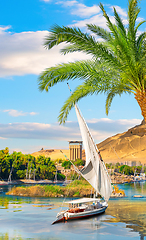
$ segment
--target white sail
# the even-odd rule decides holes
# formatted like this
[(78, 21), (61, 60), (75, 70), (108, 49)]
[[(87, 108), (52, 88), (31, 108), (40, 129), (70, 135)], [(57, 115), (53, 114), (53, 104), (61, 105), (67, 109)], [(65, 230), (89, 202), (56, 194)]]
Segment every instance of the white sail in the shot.
[(106, 201), (108, 201), (112, 192), (111, 181), (107, 171), (105, 167), (104, 163), (100, 157), (99, 152), (86, 123), (83, 117), (82, 117), (78, 107), (75, 104), (75, 108), (78, 120), (81, 133), (86, 156), (86, 162), (85, 167), (81, 170), (82, 175), (92, 186)]

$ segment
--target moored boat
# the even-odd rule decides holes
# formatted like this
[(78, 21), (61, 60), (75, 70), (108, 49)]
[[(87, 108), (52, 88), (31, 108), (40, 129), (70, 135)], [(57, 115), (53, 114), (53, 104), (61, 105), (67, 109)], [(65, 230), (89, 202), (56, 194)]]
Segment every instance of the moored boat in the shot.
[(90, 217), (104, 213), (108, 205), (105, 201), (101, 201), (101, 199), (93, 198), (80, 198), (82, 199), (77, 199), (67, 202), (65, 202), (69, 204), (69, 208), (67, 210), (61, 211), (61, 212), (57, 214), (57, 218), (52, 224), (63, 222), (71, 220), (82, 219)]
[(75, 109), (81, 133), (86, 156), (85, 166), (80, 170), (74, 165), (72, 161), (68, 159), (72, 164), (76, 172), (89, 182), (89, 184), (93, 187), (95, 194), (95, 196), (100, 195), (101, 199), (94, 198), (85, 198), (74, 200), (67, 203), (69, 203), (69, 207), (68, 209), (57, 214), (57, 218), (53, 223), (53, 224), (58, 222), (65, 221), (93, 216), (104, 212), (108, 206), (108, 204), (107, 203), (111, 195), (112, 191), (111, 180), (109, 176), (104, 163), (101, 156), (96, 144), (94, 142), (93, 138), (85, 121), (81, 114), (81, 113), (77, 105), (75, 103)]

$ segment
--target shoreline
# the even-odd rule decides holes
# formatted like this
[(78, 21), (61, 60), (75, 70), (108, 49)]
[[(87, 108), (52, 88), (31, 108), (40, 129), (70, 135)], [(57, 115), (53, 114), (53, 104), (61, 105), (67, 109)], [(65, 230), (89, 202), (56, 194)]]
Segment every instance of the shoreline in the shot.
[[(57, 182), (52, 180), (31, 180), (24, 179), (20, 180), (12, 180), (11, 182), (5, 181), (0, 181), (0, 186), (9, 185), (14, 185), (29, 184), (27, 185), (32, 184), (53, 184), (58, 183), (62, 184), (64, 183), (66, 184), (71, 182), (72, 180), (63, 181), (59, 181), (59, 179)], [(127, 181), (127, 179), (122, 180), (117, 178), (118, 179), (114, 179), (110, 182), (113, 184), (123, 184), (128, 183), (141, 182), (146, 181), (146, 179), (140, 180), (135, 180), (135, 181), (132, 179)]]

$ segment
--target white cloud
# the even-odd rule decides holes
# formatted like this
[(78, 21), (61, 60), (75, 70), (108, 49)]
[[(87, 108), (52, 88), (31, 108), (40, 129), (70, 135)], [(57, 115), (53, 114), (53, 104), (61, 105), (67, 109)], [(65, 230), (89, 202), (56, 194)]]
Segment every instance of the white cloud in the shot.
[(94, 5), (90, 7), (87, 6), (83, 4), (76, 1), (69, 1), (61, 2), (62, 1), (58, 2), (66, 7), (71, 7), (71, 11), (70, 9), (72, 15), (75, 15), (81, 17), (89, 17), (100, 12), (100, 10), (99, 6), (95, 5)]
[[(68, 142), (70, 140), (81, 140), (81, 136), (77, 122), (73, 122), (69, 121), (64, 126), (56, 124), (33, 123), (18, 123), (0, 124), (0, 137), (3, 138), (12, 138), (33, 139), (42, 139), (60, 141), (64, 141)], [(140, 124), (141, 120), (137, 119), (133, 119), (129, 120), (125, 119), (117, 120), (105, 119), (92, 119), (87, 121), (87, 123), (95, 140), (96, 143), (98, 143), (109, 137), (114, 135), (118, 133), (121, 133), (138, 124)]]
[(69, 26), (73, 26), (81, 28), (83, 28), (87, 25), (85, 24), (97, 24), (98, 21), (98, 26), (102, 27), (106, 29), (107, 29), (106, 22), (105, 18), (101, 15), (103, 14), (99, 14), (97, 15), (96, 15), (90, 18), (87, 18), (83, 20), (74, 22), (74, 23)]
[(7, 109), (9, 110), (3, 110), (3, 112), (8, 112), (9, 115), (14, 117), (23, 116), (32, 115), (32, 116), (37, 114), (39, 113), (33, 112), (25, 112), (12, 109)]
[(90, 7), (85, 5), (85, 4), (77, 2), (79, 1), (72, 0), (74, 1), (58, 1), (57, 4), (59, 4), (66, 8), (68, 8), (71, 14), (76, 16), (83, 17), (89, 17), (99, 13), (101, 11), (99, 6), (98, 5), (94, 5)]
[[(48, 31), (27, 32), (15, 33), (10, 33), (10, 26), (2, 26), (0, 29), (0, 50), (1, 54), (0, 63), (0, 77), (7, 77), (16, 75), (35, 74), (37, 75), (47, 68), (54, 66), (60, 63), (65, 63), (89, 58), (90, 57), (80, 52), (64, 55), (66, 56), (60, 54), (60, 49), (64, 46), (64, 42), (48, 51), (43, 47), (44, 39), (48, 35)], [(68, 10), (72, 15), (79, 16), (83, 19), (79, 20), (75, 20), (68, 26), (73, 26), (83, 28), (85, 28), (87, 23), (97, 24), (101, 27), (107, 29), (106, 21), (101, 12), (99, 6), (95, 5), (90, 7), (86, 5), (75, 0), (71, 1), (59, 1), (54, 3), (59, 4), (68, 9)], [(117, 10), (124, 18), (124, 24), (127, 20), (125, 18), (126, 14), (125, 10), (118, 6), (115, 6)], [(113, 16), (110, 16), (111, 21), (114, 22)], [(112, 7), (110, 6), (112, 5), (108, 6), (108, 10)], [(44, 0), (45, 2), (50, 1), (48, 0)]]
[(78, 5), (78, 2), (75, 0), (71, 1), (60, 1), (56, 2), (56, 4), (60, 4), (64, 6), (65, 7), (72, 7)]
[(60, 50), (64, 44), (57, 46), (52, 49), (48, 51), (43, 47), (43, 43), (45, 38), (48, 33), (47, 31), (38, 31), (36, 32), (28, 32), (16, 33), (12, 34), (7, 32), (3, 32), (0, 36), (0, 43), (1, 41), (0, 48), (1, 55), (0, 62), (0, 77), (6, 77), (14, 75), (36, 74), (40, 74), (45, 68), (53, 66), (60, 63), (66, 62), (73, 61), (86, 58), (86, 55), (82, 53), (77, 53), (69, 54), (65, 56), (60, 54)]
[(88, 15), (88, 17), (98, 13), (100, 12), (100, 8), (98, 6), (94, 5), (92, 7), (88, 7), (83, 4), (78, 4), (78, 5), (77, 9), (72, 10), (71, 12), (74, 16), (75, 15), (82, 17), (87, 17)]
[(2, 34), (6, 31), (11, 28), (11, 26), (7, 26), (3, 27), (0, 26), (0, 34)]

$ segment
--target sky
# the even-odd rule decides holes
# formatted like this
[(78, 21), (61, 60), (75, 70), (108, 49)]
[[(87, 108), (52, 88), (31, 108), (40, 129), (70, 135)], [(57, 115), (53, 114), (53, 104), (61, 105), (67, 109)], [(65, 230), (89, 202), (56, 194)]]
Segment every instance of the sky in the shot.
[[(75, 26), (81, 28), (82, 31), (86, 31), (86, 24), (91, 23), (96, 24), (102, 27), (106, 28), (106, 23), (101, 13), (98, 0), (26, 0), (6, 0), (0, 2), (0, 7), (1, 11), (0, 18), (0, 84), (1, 88), (0, 93), (0, 149), (9, 148), (11, 152), (16, 151), (20, 151), (25, 154), (38, 151), (42, 148), (47, 149), (68, 149), (68, 141), (75, 140), (81, 140), (81, 137), (74, 108), (72, 109), (65, 125), (59, 125), (58, 120), (59, 112), (63, 104), (70, 94), (66, 82), (58, 84), (50, 89), (48, 93), (38, 91), (38, 79), (40, 74), (48, 67), (54, 66), (60, 63), (86, 59), (85, 55), (81, 53), (75, 53), (64, 56), (60, 53), (60, 45), (48, 51), (43, 46), (44, 40), (52, 26), (55, 24), (62, 26)], [(105, 104), (106, 96), (103, 94), (86, 97), (79, 101), (79, 107), (90, 129), (96, 144), (116, 134), (121, 133), (138, 124), (142, 121), (141, 111), (133, 95), (123, 95), (114, 99), (108, 117), (105, 113)], [(113, 19), (113, 6), (115, 6), (122, 19), (126, 24), (128, 0), (101, 0), (105, 8), (111, 19)], [(146, 1), (142, 0), (140, 3), (141, 11), (139, 15), (139, 20), (145, 19)], [(69, 82), (73, 91), (77, 85), (82, 83), (77, 79)], [(146, 25), (144, 23), (140, 30), (145, 31)]]

